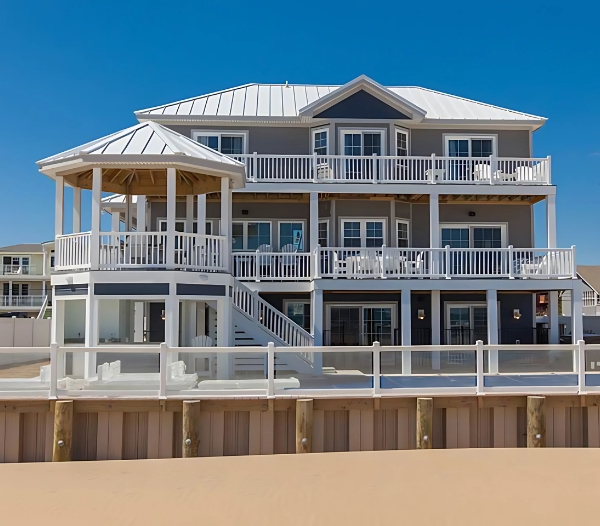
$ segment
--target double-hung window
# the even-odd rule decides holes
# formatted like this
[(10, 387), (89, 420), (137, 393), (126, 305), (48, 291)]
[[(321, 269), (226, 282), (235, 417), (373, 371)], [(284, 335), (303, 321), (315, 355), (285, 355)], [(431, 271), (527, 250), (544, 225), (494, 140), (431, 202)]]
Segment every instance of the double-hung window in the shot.
[(224, 132), (202, 131), (197, 131), (192, 133), (193, 138), (201, 144), (224, 154), (234, 156), (246, 153), (247, 133)]
[(322, 247), (329, 247), (329, 220), (320, 220), (318, 224), (318, 244)]
[(379, 248), (384, 244), (385, 234), (385, 220), (381, 219), (345, 219), (341, 221), (341, 234), (342, 244), (344, 248)]
[(328, 154), (328, 128), (321, 128), (312, 130), (312, 151), (318, 155), (323, 156)]
[(244, 251), (242, 250), (255, 251), (262, 245), (266, 245), (271, 246), (271, 223), (258, 221), (234, 221), (232, 224), (232, 247), (233, 251)]
[(408, 132), (400, 129), (396, 129), (396, 156), (403, 157), (408, 156)]
[(397, 226), (397, 247), (401, 248), (405, 248), (409, 247), (409, 222), (405, 220), (397, 220), (396, 224)]

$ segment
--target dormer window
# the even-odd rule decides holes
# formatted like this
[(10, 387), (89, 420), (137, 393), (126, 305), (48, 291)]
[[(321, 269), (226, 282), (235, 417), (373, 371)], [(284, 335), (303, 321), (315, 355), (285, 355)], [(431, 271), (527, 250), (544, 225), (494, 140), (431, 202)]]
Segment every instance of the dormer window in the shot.
[(227, 133), (208, 131), (197, 131), (192, 133), (192, 138), (203, 145), (227, 155), (241, 155), (246, 153), (247, 133), (237, 133), (225, 132)]

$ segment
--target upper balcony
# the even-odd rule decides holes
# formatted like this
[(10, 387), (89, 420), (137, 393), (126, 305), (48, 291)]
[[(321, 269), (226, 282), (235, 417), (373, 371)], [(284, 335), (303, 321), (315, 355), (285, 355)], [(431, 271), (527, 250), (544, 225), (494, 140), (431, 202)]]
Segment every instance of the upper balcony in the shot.
[(0, 267), (0, 271), (2, 275), (9, 276), (39, 275), (42, 273), (38, 273), (36, 266), (25, 264), (19, 264), (15, 265), (9, 264), (10, 265), (5, 264)]
[(400, 184), (404, 183), (429, 184), (517, 185), (551, 185), (551, 158), (462, 157), (420, 156), (381, 156), (307, 155), (276, 155), (255, 153), (243, 155), (232, 155), (233, 158), (245, 164), (248, 183), (271, 183), (278, 182), (301, 183), (341, 183), (346, 182), (380, 184)]

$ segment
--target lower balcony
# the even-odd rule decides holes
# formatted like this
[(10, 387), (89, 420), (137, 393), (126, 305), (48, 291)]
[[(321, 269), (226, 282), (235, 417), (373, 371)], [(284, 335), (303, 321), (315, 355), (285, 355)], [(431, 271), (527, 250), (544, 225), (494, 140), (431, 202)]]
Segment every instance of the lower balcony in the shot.
[(38, 295), (29, 295), (27, 296), (1, 296), (0, 303), (0, 307), (9, 307), (32, 308), (37, 308), (42, 307), (46, 296)]

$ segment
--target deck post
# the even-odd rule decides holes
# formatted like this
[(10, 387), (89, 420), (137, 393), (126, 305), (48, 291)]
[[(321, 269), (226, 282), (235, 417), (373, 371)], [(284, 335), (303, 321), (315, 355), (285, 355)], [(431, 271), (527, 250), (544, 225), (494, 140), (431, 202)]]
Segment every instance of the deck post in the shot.
[[(498, 345), (499, 341), (498, 326), (498, 307), (497, 292), (494, 288), (486, 291), (487, 311), (488, 345)], [(498, 374), (499, 370), (499, 350), (489, 350), (489, 372), (492, 374)]]
[(539, 396), (527, 396), (527, 448), (537, 448), (546, 447), (546, 432), (544, 406), (545, 406), (545, 397)]
[[(401, 294), (401, 343), (402, 347), (411, 347), (411, 290), (403, 290)], [(402, 375), (410, 375), (411, 373), (412, 364), (411, 351), (409, 350), (402, 349)]]
[(313, 417), (313, 399), (298, 399), (296, 402), (296, 453), (310, 453), (312, 449)]
[(193, 401), (183, 401), (182, 430), (182, 438), (183, 442), (182, 447), (182, 454), (183, 458), (187, 458), (198, 457), (199, 441), (199, 434), (197, 428), (200, 418), (201, 400), (195, 400)]
[(100, 263), (100, 234), (101, 228), (102, 198), (102, 181), (103, 173), (102, 168), (94, 167), (92, 171), (92, 214), (91, 223), (90, 246), (90, 266), (91, 270), (98, 270)]
[(177, 198), (176, 193), (177, 189), (176, 187), (177, 177), (175, 168), (167, 168), (167, 228), (166, 263), (167, 269), (173, 270), (175, 267), (175, 254), (176, 220), (176, 202)]
[(432, 433), (433, 411), (433, 398), (417, 398), (416, 421), (416, 449), (432, 449)]
[(72, 434), (73, 422), (73, 400), (66, 401), (56, 401), (55, 406), (52, 461), (55, 462), (71, 461)]

